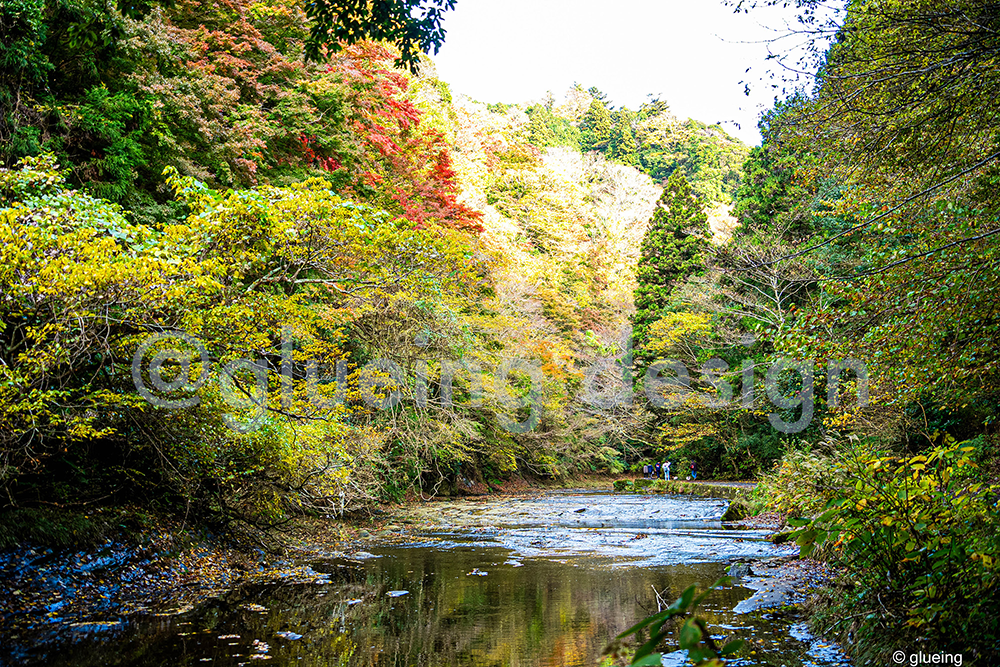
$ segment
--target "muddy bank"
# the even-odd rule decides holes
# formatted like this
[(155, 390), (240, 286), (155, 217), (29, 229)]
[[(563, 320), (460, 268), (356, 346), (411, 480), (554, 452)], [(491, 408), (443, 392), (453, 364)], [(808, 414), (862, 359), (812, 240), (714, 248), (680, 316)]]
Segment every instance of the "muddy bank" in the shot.
[(311, 520), (299, 522), (265, 548), (244, 545), (237, 547), (209, 536), (194, 536), (180, 527), (117, 539), (83, 549), (26, 546), (0, 551), (0, 665), (22, 663), (39, 648), (94, 636), (112, 636), (138, 617), (179, 617), (222, 597), (238, 587), (277, 581), (310, 581), (318, 577), (307, 562), (332, 555), (350, 555), (359, 550), (352, 547), (360, 532), (370, 533), (338, 523)]

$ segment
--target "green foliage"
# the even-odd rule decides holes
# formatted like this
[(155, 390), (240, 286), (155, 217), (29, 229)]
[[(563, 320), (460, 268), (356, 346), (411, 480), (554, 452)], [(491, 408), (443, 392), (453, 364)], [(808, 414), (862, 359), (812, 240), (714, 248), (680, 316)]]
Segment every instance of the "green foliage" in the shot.
[(320, 59), (326, 51), (337, 51), (341, 44), (352, 45), (362, 40), (387, 41), (399, 49), (398, 65), (409, 67), (414, 72), (418, 69), (420, 53), (437, 52), (444, 40), (445, 31), (442, 24), (444, 12), (454, 8), (455, 0), (392, 0), (388, 2), (371, 3), (359, 0), (320, 0), (306, 4), (306, 12), (312, 23), (309, 39), (306, 43), (306, 56), (313, 60)]
[[(481, 281), (462, 233), (440, 228), (425, 229), (372, 208), (340, 199), (325, 180), (315, 179), (283, 189), (270, 187), (221, 193), (168, 168), (167, 181), (192, 214), (155, 230), (128, 222), (117, 205), (66, 188), (52, 155), (25, 159), (17, 170), (0, 170), (0, 261), (0, 286), (7, 297), (0, 309), (6, 346), (0, 352), (0, 460), (5, 495), (16, 503), (46, 496), (59, 503), (98, 495), (148, 496), (187, 507), (194, 518), (220, 526), (265, 526), (296, 512), (330, 510), (349, 480), (364, 498), (366, 477), (380, 462), (369, 450), (380, 442), (369, 423), (373, 418), (353, 379), (346, 406), (333, 406), (323, 420), (308, 419), (309, 391), (334, 392), (334, 385), (310, 391), (307, 377), (299, 378), (287, 399), (273, 373), (255, 402), (233, 399), (229, 378), (193, 363), (189, 372), (206, 380), (192, 389), (197, 404), (180, 410), (152, 406), (135, 390), (130, 369), (136, 349), (150, 333), (183, 331), (198, 338), (220, 365), (245, 357), (280, 367), (282, 331), (294, 330), (297, 353), (324, 366), (344, 357), (345, 327), (362, 337), (368, 322), (392, 319), (422, 303), (425, 310), (461, 308), (461, 300), (449, 295), (472, 294), (469, 280)], [(366, 462), (362, 473), (354, 476), (356, 456)]]
[[(816, 518), (795, 521), (791, 524), (802, 526), (794, 536), (804, 555), (823, 544), (832, 545), (848, 572), (855, 589), (841, 604), (841, 613), (859, 615), (875, 609), (876, 600), (905, 619), (904, 630), (888, 635), (901, 646), (925, 646), (979, 657), (995, 655), (1000, 638), (993, 613), (1000, 599), (1000, 511), (996, 500), (998, 487), (980, 480), (973, 459), (975, 448), (946, 437), (944, 443), (920, 455), (904, 457), (874, 453), (846, 459), (841, 468), (846, 483)], [(861, 654), (886, 656), (893, 648), (885, 645), (886, 624), (896, 625), (895, 621), (870, 612), (862, 619), (856, 635)]]
[(139, 100), (127, 93), (111, 94), (105, 87), (94, 87), (85, 94), (70, 124), (92, 144), (64, 145), (64, 150), (78, 154), (89, 149), (93, 157), (75, 160), (79, 165), (76, 175), (96, 197), (124, 203), (134, 194), (138, 171), (147, 165), (148, 146), (143, 145), (150, 129), (151, 103), (146, 100)]
[(747, 156), (747, 147), (727, 134), (719, 126), (710, 126), (692, 119), (681, 121), (673, 116), (665, 102), (657, 100), (643, 105), (637, 112), (624, 108), (610, 113), (603, 93), (591, 89), (592, 101), (580, 121), (580, 148), (584, 151), (598, 151), (614, 161), (635, 166), (659, 182), (665, 182), (675, 170), (683, 170), (694, 190), (705, 202), (728, 203), (738, 187), (742, 165)]
[(555, 146), (565, 146), (575, 149), (579, 149), (581, 140), (580, 130), (572, 125), (569, 121), (553, 114), (550, 108), (545, 105), (532, 105), (525, 110), (529, 117), (528, 139), (531, 144), (540, 148)]
[(581, 133), (580, 144), (581, 151), (596, 151), (605, 152), (611, 140), (613, 125), (611, 114), (603, 103), (594, 98), (581, 121), (580, 129)]
[(632, 129), (636, 115), (626, 108), (616, 112), (614, 119), (615, 123), (608, 140), (607, 153), (610, 158), (621, 163), (631, 165), (638, 165), (640, 158), (638, 145)]
[[(860, 356), (869, 366), (870, 376), (879, 378), (878, 401), (884, 410), (877, 421), (883, 433), (893, 416), (897, 425), (905, 423), (906, 406), (920, 405), (964, 413), (970, 422), (991, 423), (996, 417), (995, 337), (993, 327), (997, 211), (993, 195), (998, 162), (995, 143), (996, 119), (988, 100), (1000, 84), (993, 66), (992, 33), (978, 21), (993, 11), (978, 1), (953, 3), (897, 1), (883, 4), (851, 3), (835, 41), (824, 56), (822, 71), (812, 95), (792, 97), (765, 120), (770, 147), (757, 163), (755, 180), (760, 187), (744, 208), (747, 218), (772, 210), (796, 228), (797, 236), (811, 235), (798, 254), (825, 278), (812, 305), (797, 321), (795, 344), (806, 356)], [(804, 190), (813, 193), (821, 207), (795, 201)], [(799, 215), (814, 208), (813, 221)]]
[[(19, 1), (2, 9), (0, 20), (18, 39), (0, 53), (0, 160), (9, 167), (22, 157), (52, 151), (70, 170), (70, 183), (124, 206), (133, 220), (161, 224), (173, 213), (159, 175), (167, 165), (216, 187), (247, 187), (263, 183), (287, 183), (322, 174), (347, 194), (355, 194), (420, 223), (449, 219), (454, 226), (478, 227), (477, 215), (457, 202), (454, 175), (442, 127), (430, 120), (439, 109), (414, 103), (421, 91), (409, 86), (413, 78), (393, 69), (399, 51), (361, 39), (364, 34), (386, 30), (413, 44), (422, 30), (439, 35), (435, 8), (424, 3), (427, 15), (380, 27), (379, 21), (396, 21), (396, 11), (414, 9), (413, 3), (384, 3), (375, 8), (346, 7), (356, 28), (345, 41), (323, 47), (328, 66), (307, 65), (301, 60), (311, 25), (302, 7), (289, 0), (264, 5), (253, 0), (232, 0), (210, 4), (181, 0), (160, 6), (52, 0), (42, 4)], [(332, 10), (335, 6), (312, 4), (310, 11)], [(401, 57), (411, 65), (418, 54), (408, 52)]]
[[(629, 664), (633, 667), (647, 667), (661, 664), (663, 655), (654, 651), (673, 634), (680, 650), (687, 651), (687, 658), (698, 667), (722, 667), (725, 657), (735, 655), (744, 644), (744, 640), (733, 640), (721, 646), (717, 645), (706, 622), (694, 614), (695, 610), (713, 590), (730, 583), (730, 577), (723, 577), (703, 592), (697, 595), (697, 585), (690, 586), (667, 608), (649, 616), (616, 637), (615, 641), (604, 652), (616, 657), (620, 651), (619, 641), (635, 634), (642, 643), (635, 651)], [(679, 621), (676, 631), (672, 626), (675, 619)], [(649, 633), (649, 639), (644, 641), (647, 629)]]
[(53, 67), (42, 51), (47, 37), (48, 27), (45, 20), (45, 0), (24, 0), (20, 1), (5, 2), (0, 8), (0, 32), (6, 36), (0, 47), (0, 84), (3, 84), (0, 94), (7, 96), (18, 86), (19, 80), (23, 79), (34, 85), (43, 83)]
[(758, 423), (740, 432), (737, 436), (734, 443), (727, 448), (721, 464), (722, 470), (736, 479), (758, 478), (763, 474), (772, 471), (787, 449), (786, 438), (776, 431), (768, 424)]
[(671, 293), (678, 282), (704, 268), (704, 250), (707, 246), (710, 233), (707, 218), (682, 171), (678, 170), (672, 174), (660, 198), (641, 245), (641, 254), (636, 273), (637, 287), (635, 293), (636, 312), (633, 318), (633, 336), (638, 357), (646, 358), (650, 355), (643, 352), (650, 339), (649, 328), (662, 317), (672, 302)]
[(853, 449), (860, 446), (851, 442), (851, 449), (842, 445), (833, 453), (825, 453), (807, 447), (789, 448), (784, 454), (776, 470), (762, 479), (755, 490), (755, 496), (761, 500), (766, 508), (784, 515), (814, 515), (819, 513), (847, 483), (846, 462), (850, 457), (864, 456), (864, 449), (854, 454)]
[[(795, 170), (799, 161), (798, 156), (780, 155), (779, 148), (765, 141), (764, 146), (752, 148), (743, 169), (743, 179), (735, 194), (734, 214), (740, 222), (740, 234), (752, 229), (773, 226), (784, 230), (790, 227), (788, 217), (800, 221), (804, 216), (797, 211), (806, 195), (802, 187), (795, 184)], [(803, 236), (799, 232), (796, 237)]]

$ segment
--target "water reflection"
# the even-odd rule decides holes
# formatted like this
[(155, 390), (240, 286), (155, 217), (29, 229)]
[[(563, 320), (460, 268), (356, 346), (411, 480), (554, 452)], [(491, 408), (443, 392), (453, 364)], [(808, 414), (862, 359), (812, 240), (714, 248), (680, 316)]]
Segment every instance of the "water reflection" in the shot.
[[(573, 517), (551, 521), (547, 519), (586, 506), (592, 520), (610, 522), (614, 496), (558, 497), (516, 507), (517, 515), (501, 503), (470, 505), (484, 522), (462, 528), (460, 515), (442, 505), (433, 528), (417, 532), (416, 545), (377, 550), (378, 557), (360, 561), (339, 558), (311, 564), (323, 576), (312, 583), (281, 583), (239, 588), (202, 610), (179, 617), (153, 618), (131, 625), (114, 637), (85, 639), (36, 660), (51, 665), (278, 665), (386, 667), (553, 667), (595, 665), (610, 638), (656, 608), (654, 589), (670, 600), (692, 583), (709, 584), (725, 573), (726, 562), (703, 551), (726, 534), (703, 501), (688, 500), (663, 522), (677, 522), (681, 512), (698, 515), (684, 525), (618, 525), (619, 538), (641, 529), (652, 536), (639, 541), (650, 547), (627, 545), (628, 553), (621, 556), (617, 539), (601, 538), (593, 525), (578, 525)], [(790, 636), (789, 628), (797, 619), (734, 614), (732, 609), (752, 592), (740, 586), (715, 592), (706, 602), (704, 613), (719, 635), (752, 637), (756, 654), (745, 656), (740, 665), (841, 665), (839, 653), (817, 655), (813, 640), (798, 627)], [(676, 555), (665, 555), (652, 532), (662, 531), (663, 539), (678, 539), (671, 531), (683, 532), (682, 550), (703, 549), (697, 562), (673, 562)], [(637, 556), (646, 547), (659, 565)], [(405, 595), (389, 596), (390, 591), (406, 591)], [(650, 514), (649, 505), (634, 512)], [(622, 521), (633, 521), (625, 509)]]

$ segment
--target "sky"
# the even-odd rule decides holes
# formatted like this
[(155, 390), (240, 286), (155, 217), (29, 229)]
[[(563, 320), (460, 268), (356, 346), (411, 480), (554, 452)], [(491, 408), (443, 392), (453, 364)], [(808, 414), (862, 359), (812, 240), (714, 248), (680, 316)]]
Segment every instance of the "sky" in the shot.
[[(445, 14), (446, 40), (435, 60), (440, 78), (450, 84), (452, 91), (482, 102), (524, 102), (543, 99), (548, 90), (559, 100), (576, 81), (586, 88), (597, 86), (616, 107), (637, 108), (652, 95), (668, 102), (675, 115), (720, 124), (730, 133), (751, 145), (760, 144), (757, 123), (761, 110), (771, 107), (776, 92), (762, 79), (774, 61), (765, 61), (768, 51), (765, 40), (775, 37), (791, 10), (763, 9), (738, 15), (718, 0), (457, 0), (456, 9)], [(743, 80), (751, 84), (751, 96), (745, 96)]]

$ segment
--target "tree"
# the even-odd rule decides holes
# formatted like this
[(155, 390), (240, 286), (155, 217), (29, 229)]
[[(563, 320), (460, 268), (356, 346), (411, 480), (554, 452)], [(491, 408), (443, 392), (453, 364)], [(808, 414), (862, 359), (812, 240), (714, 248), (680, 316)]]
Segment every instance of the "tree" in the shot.
[[(192, 502), (194, 516), (221, 523), (237, 516), (257, 522), (336, 497), (348, 475), (344, 446), (371, 437), (372, 412), (342, 384), (348, 407), (334, 406), (332, 383), (309, 384), (308, 372), (289, 381), (287, 398), (277, 375), (283, 364), (285, 332), (294, 332), (296, 361), (327, 368), (349, 355), (363, 359), (370, 340), (388, 342), (395, 322), (417, 320), (432, 331), (439, 320), (447, 326), (468, 308), (467, 294), (483, 296), (484, 274), (471, 254), (468, 234), (436, 225), (423, 226), (366, 205), (340, 199), (325, 179), (315, 178), (291, 185), (218, 192), (168, 167), (167, 184), (192, 214), (156, 230), (129, 222), (116, 205), (68, 188), (52, 155), (23, 159), (16, 170), (0, 169), (0, 327), (5, 343), (0, 353), (0, 489), (11, 504), (39, 497), (78, 501), (113, 493), (155, 493)], [(172, 395), (135, 363), (137, 349), (163, 354), (165, 378), (175, 379), (188, 372), (187, 387)], [(228, 392), (223, 364), (251, 358), (266, 375), (245, 380), (247, 402)], [(168, 351), (181, 335), (199, 340), (203, 355)], [(229, 418), (259, 426), (245, 433), (224, 427)], [(310, 397), (322, 394), (326, 407)]]
[(553, 114), (548, 102), (544, 104), (537, 104), (530, 106), (525, 110), (529, 118), (528, 131), (528, 139), (530, 144), (540, 148), (563, 145), (579, 149), (580, 134), (579, 129), (570, 124), (566, 119)]
[(635, 293), (636, 312), (633, 318), (633, 335), (638, 359), (648, 359), (649, 354), (645, 351), (651, 325), (661, 317), (672, 304), (671, 293), (682, 279), (704, 268), (704, 254), (710, 234), (707, 218), (681, 169), (677, 169), (671, 175), (666, 184), (641, 245), (641, 254), (636, 273), (637, 286)]
[(412, 72), (418, 70), (420, 53), (437, 53), (444, 40), (445, 31), (442, 25), (443, 13), (454, 8), (456, 0), (392, 0), (372, 3), (367, 0), (317, 0), (306, 4), (306, 14), (312, 22), (310, 36), (306, 43), (306, 57), (317, 61), (326, 53), (338, 51), (342, 45), (351, 45), (367, 39), (390, 42), (400, 50), (397, 65), (408, 67)]
[(612, 130), (614, 125), (610, 113), (604, 104), (595, 99), (591, 103), (581, 122), (581, 150), (585, 152), (590, 151), (597, 151), (604, 152), (608, 147), (611, 137)]
[(735, 193), (733, 214), (739, 221), (738, 235), (749, 234), (755, 228), (759, 229), (779, 227), (792, 237), (787, 240), (800, 240), (812, 231), (807, 204), (811, 202), (815, 193), (797, 177), (797, 173), (808, 161), (808, 156), (768, 139), (764, 122), (761, 126), (765, 138), (761, 146), (752, 148), (743, 167), (740, 183)]
[(611, 159), (625, 164), (636, 165), (639, 160), (639, 147), (633, 132), (632, 126), (635, 120), (635, 114), (627, 109), (622, 109), (616, 113), (614, 118), (615, 124), (610, 134), (608, 149), (608, 154)]
[[(850, 3), (840, 25), (835, 25), (837, 39), (824, 55), (814, 95), (798, 101), (771, 129), (796, 152), (814, 154), (809, 177), (833, 176), (844, 190), (833, 211), (855, 223), (835, 233), (820, 228), (811, 240), (770, 263), (782, 263), (823, 253), (835, 243), (847, 245), (856, 259), (852, 268), (824, 284), (826, 299), (814, 315), (839, 322), (839, 347), (865, 356), (875, 374), (898, 379), (895, 398), (902, 406), (929, 399), (956, 408), (979, 405), (980, 414), (969, 420), (993, 421), (999, 382), (996, 313), (1000, 307), (995, 285), (1000, 276), (1000, 208), (994, 195), (1000, 176), (1000, 156), (995, 137), (1000, 126), (994, 101), (1000, 92), (1000, 81), (995, 64), (1000, 50), (997, 4), (980, 0), (942, 1), (895, 0), (875, 3)], [(814, 25), (813, 33), (822, 44), (832, 26)]]

